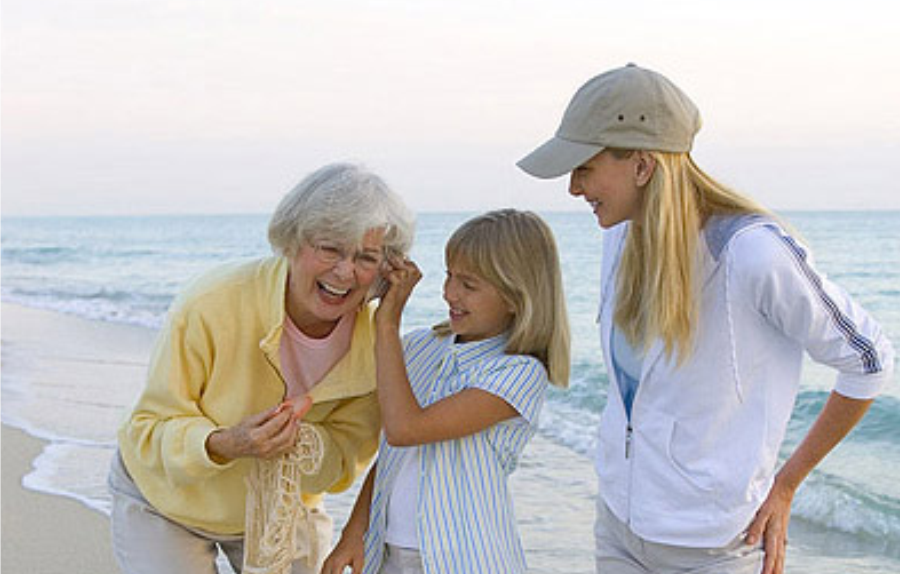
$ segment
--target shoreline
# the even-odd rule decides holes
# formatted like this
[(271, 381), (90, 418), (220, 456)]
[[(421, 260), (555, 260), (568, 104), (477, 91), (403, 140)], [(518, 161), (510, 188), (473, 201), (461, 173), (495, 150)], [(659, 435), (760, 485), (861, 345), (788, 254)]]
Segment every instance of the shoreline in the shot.
[[(56, 468), (59, 449), (76, 449), (75, 462), (81, 462), (85, 455), (105, 455), (103, 444), (111, 444), (123, 408), (133, 393), (132, 386), (145, 371), (153, 330), (101, 322), (53, 311), (2, 301), (2, 377), (3, 381), (2, 454), (2, 568), (4, 572), (38, 574), (115, 574), (120, 572), (113, 555), (108, 514), (86, 494), (56, 483), (59, 475), (68, 476), (81, 470), (79, 466)], [(97, 462), (91, 480), (97, 489), (105, 493), (106, 463)], [(71, 483), (84, 482), (84, 477), (79, 474)], [(96, 423), (79, 428), (82, 422)]]
[(49, 444), (7, 424), (3, 424), (0, 433), (2, 446), (2, 570), (9, 573), (56, 574), (67, 572), (82, 574), (114, 574), (119, 572), (112, 553), (108, 518), (103, 514), (70, 497), (39, 492), (23, 487), (22, 478), (33, 470), (33, 462)]

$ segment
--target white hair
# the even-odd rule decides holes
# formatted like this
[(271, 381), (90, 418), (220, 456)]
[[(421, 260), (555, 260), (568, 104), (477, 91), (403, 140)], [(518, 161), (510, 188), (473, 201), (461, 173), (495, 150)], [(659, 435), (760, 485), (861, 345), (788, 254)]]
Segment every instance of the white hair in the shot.
[(269, 242), (275, 252), (291, 258), (303, 244), (322, 236), (351, 245), (358, 245), (369, 230), (384, 229), (384, 248), (387, 253), (406, 255), (411, 247), (415, 228), (414, 215), (380, 177), (358, 165), (346, 163), (333, 163), (320, 168), (307, 176), (282, 199), (271, 218), (268, 231)]

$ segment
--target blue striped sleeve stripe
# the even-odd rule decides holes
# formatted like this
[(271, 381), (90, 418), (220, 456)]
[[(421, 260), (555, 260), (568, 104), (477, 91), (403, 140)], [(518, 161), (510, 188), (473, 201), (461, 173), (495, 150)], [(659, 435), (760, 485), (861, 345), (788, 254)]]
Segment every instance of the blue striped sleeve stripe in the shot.
[(821, 277), (811, 268), (807, 260), (805, 250), (790, 236), (778, 233), (783, 242), (788, 246), (802, 272), (812, 286), (814, 291), (827, 310), (829, 314), (850, 346), (859, 353), (860, 359), (866, 374), (880, 373), (883, 369), (878, 358), (877, 350), (872, 342), (860, 334), (855, 324), (848, 316), (843, 313), (835, 302), (824, 289)]

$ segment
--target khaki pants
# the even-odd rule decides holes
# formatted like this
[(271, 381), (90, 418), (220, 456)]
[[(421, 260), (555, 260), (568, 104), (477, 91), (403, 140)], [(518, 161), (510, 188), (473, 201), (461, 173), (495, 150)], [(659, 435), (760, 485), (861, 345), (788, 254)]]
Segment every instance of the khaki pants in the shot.
[(385, 545), (384, 555), (382, 563), (378, 574), (423, 574), (424, 570), (419, 550), (403, 548), (390, 545)]
[[(118, 454), (113, 459), (108, 482), (112, 500), (111, 527), (114, 552), (121, 571), (126, 574), (213, 574), (217, 572), (216, 561), (219, 549), (224, 553), (234, 572), (240, 574), (243, 561), (243, 536), (223, 536), (186, 527), (163, 516), (145, 499), (129, 476)], [(292, 574), (318, 574), (321, 564), (309, 567), (304, 560), (298, 560), (292, 566)], [(321, 533), (331, 533), (331, 520), (323, 510), (315, 514), (324, 522), (315, 529)], [(326, 535), (321, 542), (323, 550), (318, 554), (324, 558), (330, 545), (330, 536)]]
[(745, 544), (740, 536), (723, 548), (695, 548), (665, 545), (644, 540), (633, 534), (627, 526), (616, 518), (598, 494), (595, 528), (595, 554), (597, 574), (637, 574), (660, 573), (701, 574), (758, 574), (762, 569), (764, 554), (761, 545), (749, 546)]

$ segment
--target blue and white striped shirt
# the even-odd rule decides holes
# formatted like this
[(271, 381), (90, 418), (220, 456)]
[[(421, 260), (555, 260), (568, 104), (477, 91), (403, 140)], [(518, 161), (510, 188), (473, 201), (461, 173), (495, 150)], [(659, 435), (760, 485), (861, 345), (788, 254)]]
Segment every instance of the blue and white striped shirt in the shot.
[[(421, 445), (419, 449), (419, 498), (417, 502), (417, 535), (425, 572), (429, 574), (526, 572), (525, 557), (517, 531), (511, 496), (508, 491), (507, 478), (513, 471), (526, 444), (535, 433), (548, 382), (546, 370), (536, 358), (523, 355), (507, 355), (503, 352), (508, 339), (504, 335), (471, 343), (455, 344), (453, 336), (440, 337), (428, 328), (404, 336), (404, 355), (412, 389), (420, 405), (427, 406), (468, 388), (477, 388), (499, 396), (517, 410), (521, 416), (506, 420), (474, 434), (457, 439)], [(382, 563), (387, 504), (402, 456), (382, 438), (365, 546), (365, 574), (375, 574)]]

